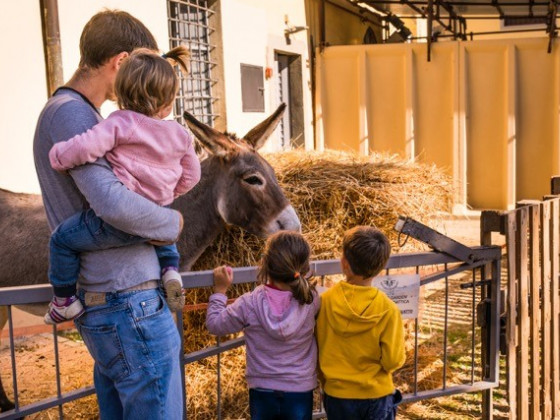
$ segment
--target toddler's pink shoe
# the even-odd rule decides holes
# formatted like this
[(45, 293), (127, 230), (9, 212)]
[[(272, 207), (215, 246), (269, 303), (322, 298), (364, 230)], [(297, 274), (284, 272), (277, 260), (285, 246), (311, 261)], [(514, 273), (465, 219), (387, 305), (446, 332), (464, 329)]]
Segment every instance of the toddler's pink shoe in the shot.
[(44, 318), (44, 322), (51, 325), (60, 323), (69, 320), (71, 320), (78, 317), (84, 313), (84, 309), (80, 301), (77, 296), (74, 295), (69, 297), (54, 297), (49, 304), (49, 309)]

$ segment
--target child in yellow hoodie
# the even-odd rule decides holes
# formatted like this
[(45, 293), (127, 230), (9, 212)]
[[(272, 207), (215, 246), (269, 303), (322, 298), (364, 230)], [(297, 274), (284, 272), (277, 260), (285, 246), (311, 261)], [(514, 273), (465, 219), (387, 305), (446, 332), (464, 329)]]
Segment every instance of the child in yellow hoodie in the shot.
[(392, 372), (401, 367), (405, 360), (403, 325), (400, 310), (383, 292), (371, 285), (372, 279), (383, 270), (389, 258), (391, 250), (390, 243), (384, 234), (371, 227), (357, 226), (344, 234), (341, 264), (346, 280), (338, 283), (323, 294), (321, 307), (317, 321), (316, 331), (319, 350), (320, 378), (324, 395), (324, 406), (329, 420), (394, 419), (396, 415), (396, 407), (402, 398), (400, 392), (393, 386)]

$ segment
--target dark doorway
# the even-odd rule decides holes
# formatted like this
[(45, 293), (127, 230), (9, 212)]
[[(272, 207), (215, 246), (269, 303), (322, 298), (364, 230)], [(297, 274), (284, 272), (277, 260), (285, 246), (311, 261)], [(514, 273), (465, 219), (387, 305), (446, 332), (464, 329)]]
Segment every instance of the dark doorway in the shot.
[(305, 145), (304, 128), (303, 89), (302, 84), (302, 59), (300, 55), (286, 54), (277, 52), (275, 55), (276, 69), (278, 77), (278, 83), (277, 87), (278, 97), (278, 103), (285, 102), (287, 106), (284, 116), (279, 128), (280, 132), (282, 149), (288, 149), (302, 147)]

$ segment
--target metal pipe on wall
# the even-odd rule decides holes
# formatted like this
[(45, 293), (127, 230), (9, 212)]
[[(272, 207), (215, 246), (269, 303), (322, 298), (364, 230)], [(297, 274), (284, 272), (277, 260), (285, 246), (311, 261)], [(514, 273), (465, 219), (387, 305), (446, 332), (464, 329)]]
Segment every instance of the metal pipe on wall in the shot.
[(557, 36), (557, 29), (556, 22), (558, 11), (558, 5), (556, 0), (550, 0), (549, 5), (549, 14), (548, 16), (549, 20), (547, 24), (547, 31), (549, 35), (549, 41), (547, 51), (550, 54), (552, 51), (552, 44), (554, 40)]
[(430, 62), (431, 60), (431, 50), (433, 39), (432, 40), (433, 32), (433, 0), (428, 0), (427, 9), (427, 61)]
[(57, 0), (40, 0), (41, 20), (42, 24), (43, 42), (47, 83), (47, 92), (49, 97), (59, 86), (63, 85), (63, 73), (60, 34), (58, 8), (58, 4)]
[(326, 0), (321, 0), (319, 3), (320, 32), (320, 36), (319, 43), (320, 51), (322, 52), (326, 45), (326, 25), (325, 6)]

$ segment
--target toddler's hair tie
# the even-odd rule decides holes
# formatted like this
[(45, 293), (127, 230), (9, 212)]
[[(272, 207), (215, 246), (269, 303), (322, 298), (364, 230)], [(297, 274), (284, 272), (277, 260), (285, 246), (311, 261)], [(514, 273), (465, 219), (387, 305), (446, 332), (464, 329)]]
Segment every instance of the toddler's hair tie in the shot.
[(167, 59), (168, 58), (166, 53), (165, 53), (161, 55), (162, 58)]
[(294, 277), (296, 279), (298, 279), (300, 276), (300, 272), (295, 272)]

